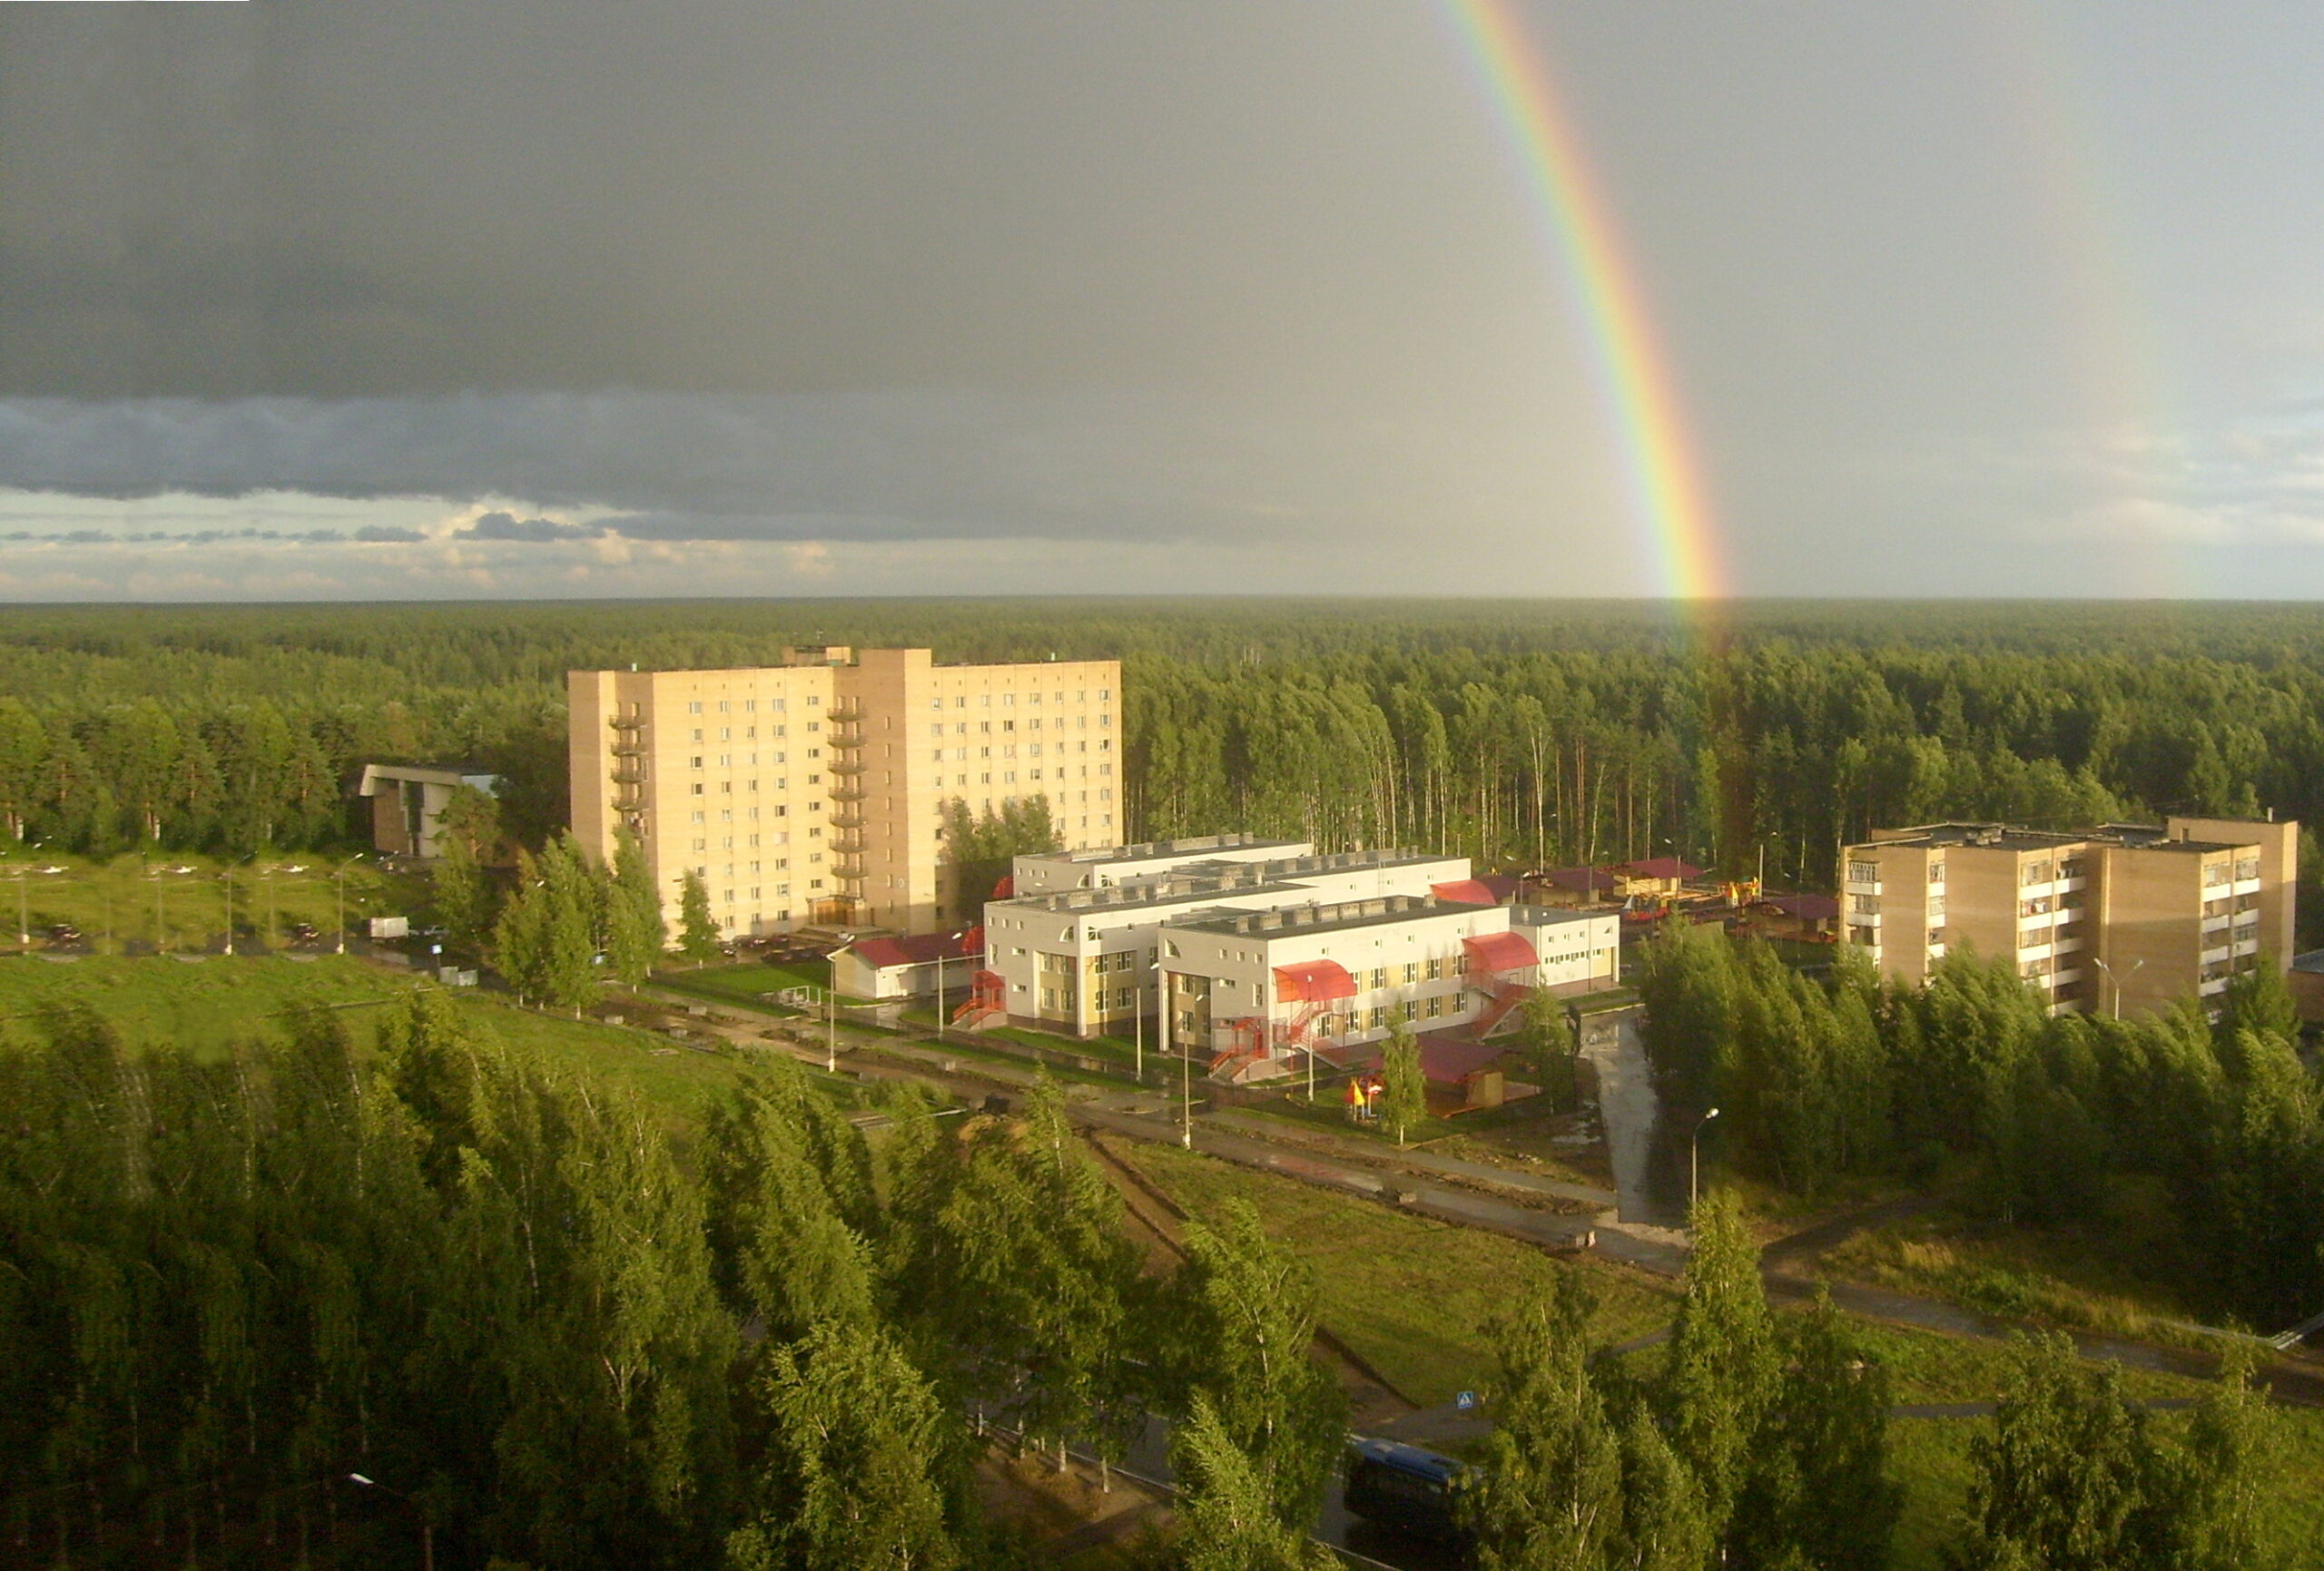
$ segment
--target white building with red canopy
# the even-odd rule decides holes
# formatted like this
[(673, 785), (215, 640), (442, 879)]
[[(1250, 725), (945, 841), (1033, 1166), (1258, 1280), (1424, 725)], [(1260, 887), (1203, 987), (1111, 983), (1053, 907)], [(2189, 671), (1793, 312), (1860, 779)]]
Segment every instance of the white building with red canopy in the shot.
[(1180, 918), (1161, 929), (1167, 1022), (1171, 1042), (1210, 1056), (1213, 1074), (1238, 1080), (1294, 1072), (1303, 1056), (1342, 1065), (1405, 1025), (1418, 1034), (1480, 1041), (1508, 1026), (1519, 1004), (1537, 987), (1563, 995), (1614, 986), (1620, 973), (1618, 915), (1450, 901), (1433, 893), (1256, 910), (1212, 910)]

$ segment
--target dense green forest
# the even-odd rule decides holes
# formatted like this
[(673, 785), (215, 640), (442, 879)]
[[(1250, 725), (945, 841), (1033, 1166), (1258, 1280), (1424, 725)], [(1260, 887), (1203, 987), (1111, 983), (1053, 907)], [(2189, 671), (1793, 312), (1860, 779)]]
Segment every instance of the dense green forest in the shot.
[(2306, 1319), (2324, 1301), (2324, 1098), (2297, 1055), (2298, 1022), (2280, 973), (2266, 966), (2234, 979), (2212, 1023), (2194, 1006), (2132, 1021), (2048, 1011), (2005, 962), (1948, 955), (1925, 987), (1886, 984), (1866, 959), (1848, 951), (1819, 979), (1787, 967), (1768, 946), (1703, 928), (1675, 927), (1643, 948), (1632, 972), (1646, 1006), (1641, 1030), (1678, 1128), (1719, 1108), (1718, 1148), (1738, 1169), (1796, 1194), (1817, 1195), (1848, 1175), (1931, 1181), (1950, 1163), (1966, 1166), (1963, 1197), (1990, 1217), (2034, 1225), (2119, 1226), (2135, 1211), (2149, 1275), (2204, 1313), (2272, 1334)]
[(765, 663), (787, 643), (928, 643), (950, 662), (1118, 656), (1124, 661), (1130, 830), (1139, 836), (1233, 829), (1309, 834), (1332, 846), (1403, 842), (1460, 849), (1492, 863), (1559, 864), (1676, 851), (1733, 870), (1815, 885), (1830, 879), (1835, 845), (1872, 825), (1971, 815), (2055, 825), (2178, 810), (2324, 817), (2324, 610), (2305, 606), (2039, 603), (1736, 604), (1708, 624), (1665, 607), (1619, 603), (1220, 601), (931, 601), (161, 608), (11, 608), (0, 620), (0, 820), (76, 849), (123, 849), (150, 835), (168, 845), (243, 849), (341, 839), (354, 827), (340, 788), (365, 759), (453, 758), (507, 776), (509, 827), (536, 845), (564, 820), (562, 674), (568, 667)]
[(1151, 1411), (1186, 1420), (1189, 1566), (1226, 1566), (1250, 1536), (1301, 1546), (1344, 1425), (1337, 1386), (1303, 1354), (1313, 1330), (1314, 1284), (1247, 1222), (1190, 1231), (1187, 1264), (1169, 1276), (1145, 1273), (1115, 1193), (1089, 1163), (1046, 1086), (1017, 1117), (942, 1118), (908, 1092), (891, 1098), (880, 1146), (789, 1061), (771, 1056), (719, 1101), (682, 1149), (639, 1099), (482, 1035), (439, 993), (409, 995), (366, 1050), (323, 1010), (218, 1059), (125, 1046), (94, 1016), (58, 1012), (0, 1061), (0, 1557), (22, 1566), (417, 1566), (424, 1530), (440, 1566), (828, 1568), (1024, 1566), (1019, 1544), (984, 1520), (970, 1475), (986, 1419), (1044, 1447), (1071, 1439), (1116, 1457)]

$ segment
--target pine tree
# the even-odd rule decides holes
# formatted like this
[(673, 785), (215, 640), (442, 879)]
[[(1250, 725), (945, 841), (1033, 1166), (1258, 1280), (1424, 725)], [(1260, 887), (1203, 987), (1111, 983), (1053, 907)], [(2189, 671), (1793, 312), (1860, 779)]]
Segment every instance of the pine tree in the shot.
[(1400, 1147), (1404, 1144), (1409, 1130), (1426, 1117), (1425, 1084), (1419, 1046), (1407, 1022), (1399, 1020), (1384, 1047), (1382, 1062), (1383, 1116)]
[(706, 886), (697, 870), (687, 869), (682, 885), (678, 951), (684, 957), (700, 966), (716, 957), (719, 952), (719, 930), (714, 916)]

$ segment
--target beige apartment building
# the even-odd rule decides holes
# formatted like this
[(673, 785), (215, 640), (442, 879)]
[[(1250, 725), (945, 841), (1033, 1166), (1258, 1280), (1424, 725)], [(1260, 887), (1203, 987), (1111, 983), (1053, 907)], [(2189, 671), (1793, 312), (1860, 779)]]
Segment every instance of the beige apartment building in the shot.
[(782, 666), (710, 671), (569, 672), (569, 764), (574, 835), (605, 858), (625, 822), (639, 836), (674, 925), (686, 871), (702, 876), (722, 930), (732, 937), (780, 932), (812, 924), (920, 932), (940, 928), (959, 902), (940, 841), (945, 805), (958, 799), (974, 814), (1044, 796), (1068, 850), (1111, 845), (1120, 840), (1119, 663), (1050, 662), (1002, 665), (936, 665), (928, 649), (854, 650), (839, 646), (787, 651)]
[(2052, 833), (1994, 824), (1943, 824), (1875, 832), (1872, 841), (1846, 848), (1842, 902), (1846, 940), (1871, 952), (1887, 976), (1906, 983), (1922, 981), (1943, 956), (1967, 948), (1984, 957), (2007, 957), (2056, 1009), (2134, 1014), (2220, 993), (2232, 975), (2261, 961), (2287, 967), (2291, 960), (2299, 825), (2295, 822), (2172, 817), (2162, 826), (2105, 825), (2084, 832)]

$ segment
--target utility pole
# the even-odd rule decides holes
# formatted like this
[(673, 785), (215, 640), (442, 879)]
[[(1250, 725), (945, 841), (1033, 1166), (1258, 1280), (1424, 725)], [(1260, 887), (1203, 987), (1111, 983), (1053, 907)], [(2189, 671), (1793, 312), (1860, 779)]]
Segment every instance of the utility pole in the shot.
[(1142, 1085), (1143, 1074), (1143, 984), (1142, 979), (1137, 985), (1134, 996), (1134, 1044), (1135, 1062), (1134, 1077)]
[(836, 1074), (836, 988), (826, 987), (827, 1020), (827, 1072)]

